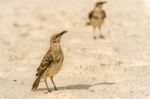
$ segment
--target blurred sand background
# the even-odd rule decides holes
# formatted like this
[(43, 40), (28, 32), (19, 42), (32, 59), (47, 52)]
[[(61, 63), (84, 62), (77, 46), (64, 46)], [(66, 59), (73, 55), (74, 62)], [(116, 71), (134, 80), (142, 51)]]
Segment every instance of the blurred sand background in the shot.
[[(85, 25), (88, 19), (86, 14), (93, 9), (93, 6), (96, 0), (0, 0), (0, 99), (150, 99), (150, 0), (106, 0), (109, 2), (104, 7), (107, 13), (107, 19), (102, 29), (103, 32), (106, 38), (101, 40), (100, 39), (94, 40), (92, 38), (92, 28)], [(36, 69), (39, 65), (43, 56), (49, 48), (49, 39), (52, 33), (59, 32), (65, 29), (69, 30), (68, 34), (64, 35), (61, 42), (65, 57), (64, 64), (61, 70), (54, 78), (54, 80), (59, 90), (51, 93), (44, 93), (47, 92), (44, 82), (40, 82), (39, 89), (35, 92), (31, 91), (32, 84), (35, 78)], [(49, 79), (49, 87), (53, 88), (53, 87)]]

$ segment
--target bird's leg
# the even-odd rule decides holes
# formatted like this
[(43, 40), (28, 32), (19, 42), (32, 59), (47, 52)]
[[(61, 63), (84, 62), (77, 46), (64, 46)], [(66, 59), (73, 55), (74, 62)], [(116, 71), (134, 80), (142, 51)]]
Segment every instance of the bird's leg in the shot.
[(99, 36), (100, 38), (104, 38), (103, 34), (102, 36), (101, 28), (99, 26), (99, 31), (100, 35)]
[(93, 27), (93, 39), (96, 39), (95, 31), (95, 27)]
[(53, 84), (55, 90), (57, 90), (57, 88), (53, 80), (53, 77), (50, 77), (51, 80)]
[(51, 91), (49, 88), (46, 80), (44, 80), (45, 84), (47, 88), (48, 92), (52, 92)]

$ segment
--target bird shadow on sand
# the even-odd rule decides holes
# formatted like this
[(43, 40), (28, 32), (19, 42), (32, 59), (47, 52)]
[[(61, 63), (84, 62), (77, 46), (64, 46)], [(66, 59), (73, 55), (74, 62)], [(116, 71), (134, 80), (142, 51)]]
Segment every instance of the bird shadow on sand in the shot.
[[(90, 85), (91, 84), (82, 84), (70, 85), (59, 87), (56, 88), (59, 90), (66, 90), (64, 89), (73, 90), (87, 90), (91, 88), (92, 87), (100, 85), (112, 85), (117, 83), (107, 82), (101, 82), (103, 83), (98, 83)], [(37, 91), (45, 91), (48, 89), (46, 88), (38, 88)], [(53, 88), (50, 89), (53, 90)]]

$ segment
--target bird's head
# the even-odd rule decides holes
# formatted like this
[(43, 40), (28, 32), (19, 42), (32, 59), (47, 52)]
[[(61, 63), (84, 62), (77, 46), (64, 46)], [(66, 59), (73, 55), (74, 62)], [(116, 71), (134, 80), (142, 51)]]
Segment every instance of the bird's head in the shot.
[(98, 2), (94, 5), (97, 7), (102, 7), (103, 4), (108, 3), (105, 1), (102, 1)]
[(67, 32), (66, 30), (59, 33), (56, 33), (51, 36), (50, 41), (51, 44), (56, 44), (60, 42), (61, 38), (61, 36)]

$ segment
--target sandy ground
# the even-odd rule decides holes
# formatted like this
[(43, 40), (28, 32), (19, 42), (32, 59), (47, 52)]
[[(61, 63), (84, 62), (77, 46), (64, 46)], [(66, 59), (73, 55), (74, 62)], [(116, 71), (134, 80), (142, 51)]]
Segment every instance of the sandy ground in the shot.
[[(107, 19), (102, 29), (103, 32), (106, 38), (103, 40), (98, 39), (93, 41), (92, 36), (92, 28), (85, 25), (87, 18), (87, 14), (93, 7), (95, 0), (23, 0), (0, 0), (0, 66), (0, 99), (150, 99), (150, 44), (149, 40), (150, 36), (149, 31), (150, 33), (150, 9), (148, 0), (106, 0), (109, 2), (104, 7), (107, 13)], [(64, 64), (61, 70), (54, 78), (56, 84), (59, 90), (47, 93), (44, 82), (40, 82), (39, 89), (35, 92), (31, 91), (32, 84), (35, 79), (36, 68), (39, 66), (42, 58), (49, 47), (49, 39), (52, 33), (59, 32), (65, 29), (69, 30), (68, 34), (64, 35), (61, 42), (65, 57)], [(50, 81), (48, 79), (50, 88), (54, 88), (53, 87)]]

